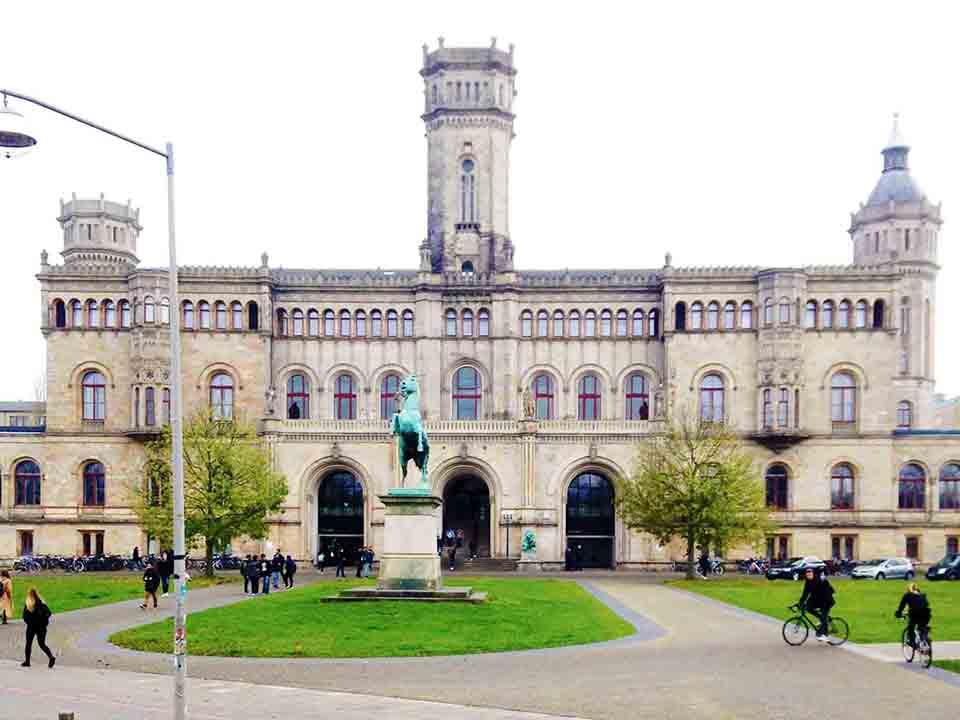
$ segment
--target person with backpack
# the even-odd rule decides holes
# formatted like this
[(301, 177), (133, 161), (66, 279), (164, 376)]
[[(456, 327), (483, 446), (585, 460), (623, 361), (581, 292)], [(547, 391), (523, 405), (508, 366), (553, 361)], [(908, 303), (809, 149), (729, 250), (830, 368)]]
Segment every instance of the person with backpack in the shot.
[(148, 606), (148, 600), (152, 597), (153, 603), (153, 608), (157, 609), (158, 605), (156, 592), (160, 585), (160, 576), (154, 564), (149, 562), (143, 576), (144, 590), (144, 600), (139, 607), (145, 611)]
[(908, 609), (908, 617), (907, 634), (912, 647), (916, 648), (916, 631), (927, 632), (931, 618), (931, 609), (926, 595), (921, 593), (917, 583), (910, 583), (906, 592), (902, 597), (895, 615), (896, 619), (902, 618), (904, 609)]
[(294, 585), (294, 579), (297, 569), (297, 565), (291, 555), (287, 555), (285, 562), (284, 575), (284, 587), (288, 589), (292, 589)]
[(54, 668), (56, 658), (45, 643), (47, 630), (52, 613), (35, 588), (31, 587), (27, 593), (23, 614), (23, 619), (26, 625), (25, 660), (21, 667), (30, 667), (30, 660), (34, 638), (36, 638), (38, 646), (48, 656), (48, 668)]

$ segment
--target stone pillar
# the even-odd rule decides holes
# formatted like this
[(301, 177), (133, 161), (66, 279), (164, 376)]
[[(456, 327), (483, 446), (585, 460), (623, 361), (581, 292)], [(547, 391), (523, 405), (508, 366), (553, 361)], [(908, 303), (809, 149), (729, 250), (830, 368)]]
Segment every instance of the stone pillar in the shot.
[(384, 539), (378, 583), (378, 590), (419, 590), (438, 591), (442, 586), (440, 558), (437, 554), (436, 539), (441, 520), (442, 498), (432, 495), (410, 493), (406, 494), (386, 494), (378, 496), (385, 507), (384, 516)]

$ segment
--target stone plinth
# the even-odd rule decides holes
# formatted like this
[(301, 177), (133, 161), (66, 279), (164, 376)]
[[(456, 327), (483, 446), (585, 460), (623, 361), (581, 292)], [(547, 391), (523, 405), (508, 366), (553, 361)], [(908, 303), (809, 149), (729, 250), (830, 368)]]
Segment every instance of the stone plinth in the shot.
[(384, 544), (380, 559), (380, 569), (377, 586), (379, 590), (417, 590), (438, 591), (442, 586), (440, 559), (437, 554), (436, 539), (440, 525), (441, 498), (430, 494), (408, 492), (404, 493), (392, 493), (379, 496), (385, 507), (384, 524)]

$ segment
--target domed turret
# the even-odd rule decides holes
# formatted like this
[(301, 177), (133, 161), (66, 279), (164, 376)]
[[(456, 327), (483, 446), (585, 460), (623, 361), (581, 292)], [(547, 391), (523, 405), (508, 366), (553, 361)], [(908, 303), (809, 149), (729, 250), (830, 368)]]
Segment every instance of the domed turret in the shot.
[(125, 205), (105, 200), (102, 193), (98, 199), (78, 198), (75, 193), (69, 202), (61, 201), (61, 208), (58, 220), (64, 232), (64, 248), (61, 254), (66, 264), (88, 263), (93, 264), (125, 264), (135, 266), (139, 261), (136, 255), (137, 239), (142, 228), (139, 223), (139, 209), (133, 209), (129, 200)]

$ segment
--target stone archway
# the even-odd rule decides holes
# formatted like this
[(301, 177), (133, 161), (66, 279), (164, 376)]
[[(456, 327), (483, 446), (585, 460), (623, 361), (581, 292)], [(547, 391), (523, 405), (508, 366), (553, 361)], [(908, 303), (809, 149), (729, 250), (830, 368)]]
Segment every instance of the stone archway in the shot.
[(466, 471), (451, 478), (445, 485), (443, 493), (443, 533), (450, 529), (457, 530), (462, 528), (464, 535), (464, 544), (460, 551), (464, 557), (469, 557), (474, 542), (477, 557), (491, 557), (493, 548), (491, 534), (491, 501), (489, 486), (479, 475)]

